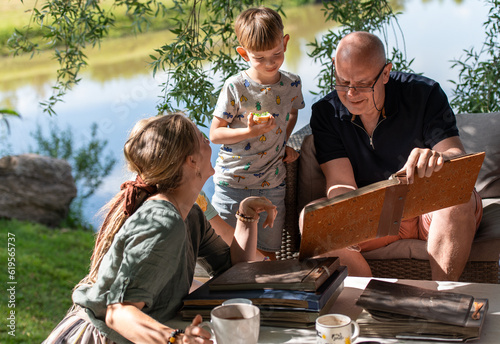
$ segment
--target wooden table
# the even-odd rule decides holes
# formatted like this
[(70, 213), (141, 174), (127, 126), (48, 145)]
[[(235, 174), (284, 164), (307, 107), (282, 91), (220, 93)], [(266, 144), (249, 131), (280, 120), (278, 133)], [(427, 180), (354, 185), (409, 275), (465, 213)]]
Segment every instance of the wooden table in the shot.
[[(485, 298), (489, 299), (489, 308), (480, 339), (481, 340), (470, 342), (474, 344), (496, 344), (500, 343), (500, 284), (467, 283), (405, 280), (389, 279), (381, 279), (386, 281), (404, 283), (430, 289), (445, 290), (461, 293), (468, 294), (478, 298)], [(339, 313), (348, 315), (352, 318), (357, 318), (363, 309), (355, 305), (355, 302), (366, 286), (371, 278), (351, 277), (346, 277), (345, 282), (344, 289), (337, 300), (331, 308), (330, 313)], [(316, 344), (315, 329), (293, 329), (274, 327), (261, 326), (259, 340), (258, 344), (298, 343), (305, 344)], [(406, 343), (411, 344), (436, 343), (438, 342), (412, 341), (407, 341), (392, 339), (376, 339), (380, 343)], [(172, 325), (169, 321), (169, 325), (183, 328), (188, 324), (179, 320), (175, 320)], [(375, 340), (372, 338), (359, 338), (355, 343), (359, 343), (366, 340)]]

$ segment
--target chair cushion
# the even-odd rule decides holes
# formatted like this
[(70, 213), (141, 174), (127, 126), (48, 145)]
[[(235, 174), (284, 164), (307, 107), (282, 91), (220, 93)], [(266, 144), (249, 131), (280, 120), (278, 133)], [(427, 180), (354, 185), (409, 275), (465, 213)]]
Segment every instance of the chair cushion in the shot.
[(297, 207), (298, 213), (302, 210), (306, 204), (312, 201), (326, 196), (326, 180), (322, 171), (316, 159), (314, 142), (312, 134), (305, 136), (301, 146), (298, 171), (297, 193), (298, 191)]
[(461, 140), (467, 152), (471, 153), (476, 152), (485, 151), (486, 155), (476, 183), (476, 188), (483, 199), (488, 198), (500, 198), (500, 136), (498, 133), (500, 129), (500, 112), (494, 113), (466, 114), (457, 114), (456, 118)]
[(399, 240), (388, 245), (371, 251), (364, 252), (362, 253), (365, 259), (411, 259), (428, 260), (429, 257), (427, 252), (426, 245), (426, 241), (414, 239), (407, 239), (403, 240)]
[(500, 198), (496, 199), (487, 199), (483, 200), (483, 216), (479, 227), (474, 240), (476, 242), (488, 241), (494, 239), (500, 239)]

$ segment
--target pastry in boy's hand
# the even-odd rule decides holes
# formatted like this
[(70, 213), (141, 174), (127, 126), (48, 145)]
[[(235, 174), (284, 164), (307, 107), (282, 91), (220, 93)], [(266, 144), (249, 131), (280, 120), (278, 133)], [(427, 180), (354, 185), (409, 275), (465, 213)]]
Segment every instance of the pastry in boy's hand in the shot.
[(255, 123), (260, 124), (268, 122), (272, 115), (268, 112), (264, 112), (262, 113), (252, 113), (253, 115), (253, 119)]

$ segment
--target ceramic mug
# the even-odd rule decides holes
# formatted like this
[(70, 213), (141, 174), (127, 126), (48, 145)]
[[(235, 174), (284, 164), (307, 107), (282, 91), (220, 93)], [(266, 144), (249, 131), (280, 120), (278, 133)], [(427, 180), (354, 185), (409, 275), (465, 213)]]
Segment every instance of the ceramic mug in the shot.
[(198, 326), (210, 328), (217, 344), (256, 344), (258, 340), (260, 328), (260, 311), (258, 307), (250, 304), (234, 303), (235, 304), (222, 305), (215, 308), (211, 311), (211, 322), (203, 322)]
[(350, 319), (348, 316), (340, 314), (327, 314), (317, 318), (316, 323), (316, 332), (317, 344), (350, 344), (356, 340), (359, 335), (359, 326), (355, 321)]
[(244, 298), (231, 298), (233, 299), (229, 299), (223, 302), (222, 305), (226, 305), (238, 303), (247, 304), (252, 304), (252, 301), (248, 299)]

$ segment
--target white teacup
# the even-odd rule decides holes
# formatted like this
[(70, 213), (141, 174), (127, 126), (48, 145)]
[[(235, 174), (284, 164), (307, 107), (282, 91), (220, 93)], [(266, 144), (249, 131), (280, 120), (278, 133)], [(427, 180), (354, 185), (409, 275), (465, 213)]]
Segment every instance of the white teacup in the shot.
[(248, 299), (244, 298), (231, 298), (233, 299), (229, 299), (223, 302), (222, 305), (226, 305), (238, 303), (245, 304), (252, 304), (252, 301)]
[(350, 319), (348, 316), (340, 314), (327, 314), (317, 318), (316, 322), (317, 344), (350, 344), (358, 338), (359, 334), (359, 326), (355, 321)]
[(235, 304), (222, 305), (215, 308), (211, 311), (211, 322), (203, 322), (198, 326), (203, 327), (208, 327), (215, 336), (215, 340), (217, 344), (256, 344), (258, 340), (260, 328), (260, 311), (258, 307), (250, 304), (234, 303)]

